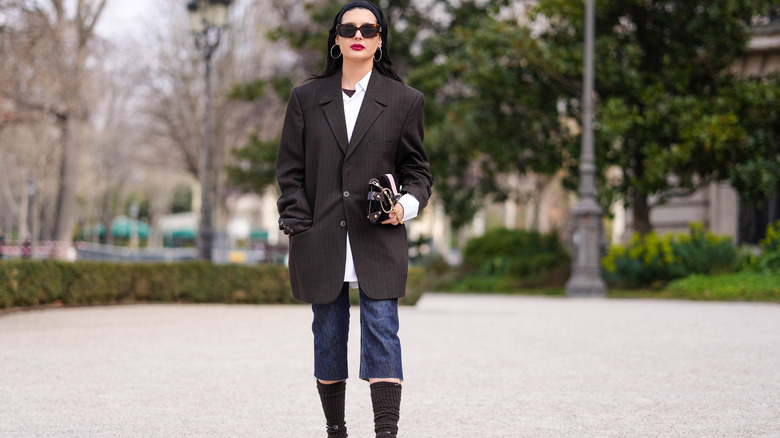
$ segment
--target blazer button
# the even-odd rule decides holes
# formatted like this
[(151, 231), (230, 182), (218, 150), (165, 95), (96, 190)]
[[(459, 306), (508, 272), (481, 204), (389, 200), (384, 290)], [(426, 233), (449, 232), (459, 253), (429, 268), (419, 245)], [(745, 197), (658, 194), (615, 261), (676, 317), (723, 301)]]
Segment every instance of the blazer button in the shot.
[(344, 191), (343, 194), (344, 197), (347, 198), (350, 196), (350, 192), (348, 191)]
[(347, 225), (346, 221), (342, 220), (340, 223), (341, 228), (342, 227), (346, 227)]

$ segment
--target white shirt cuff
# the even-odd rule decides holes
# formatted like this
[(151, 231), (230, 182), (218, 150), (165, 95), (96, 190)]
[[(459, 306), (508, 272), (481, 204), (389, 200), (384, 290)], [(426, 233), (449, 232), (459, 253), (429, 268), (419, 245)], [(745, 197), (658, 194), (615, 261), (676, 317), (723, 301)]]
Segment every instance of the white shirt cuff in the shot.
[(402, 220), (405, 222), (409, 220), (413, 219), (418, 216), (419, 210), (419, 201), (412, 195), (407, 193), (400, 198), (398, 202), (402, 205), (404, 210), (404, 214)]

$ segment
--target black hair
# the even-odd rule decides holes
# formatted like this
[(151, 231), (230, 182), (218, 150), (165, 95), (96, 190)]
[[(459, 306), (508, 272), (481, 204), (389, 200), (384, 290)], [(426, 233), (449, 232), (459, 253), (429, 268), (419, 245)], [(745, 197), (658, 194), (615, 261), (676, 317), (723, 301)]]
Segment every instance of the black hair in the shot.
[(372, 12), (376, 18), (381, 30), (380, 34), (382, 39), (382, 55), (379, 61), (374, 60), (374, 69), (381, 74), (392, 79), (402, 82), (402, 80), (393, 69), (391, 58), (389, 53), (388, 34), (388, 24), (384, 14), (379, 7), (367, 1), (352, 1), (343, 7), (334, 19), (333, 24), (329, 31), (326, 50), (327, 63), (323, 71), (317, 74), (312, 75), (311, 79), (317, 79), (329, 77), (341, 71), (343, 66), (343, 57), (340, 56), (335, 59), (331, 56), (330, 49), (336, 44), (335, 40), (337, 35), (336, 26), (341, 23), (344, 14), (349, 10), (359, 8), (366, 9)]

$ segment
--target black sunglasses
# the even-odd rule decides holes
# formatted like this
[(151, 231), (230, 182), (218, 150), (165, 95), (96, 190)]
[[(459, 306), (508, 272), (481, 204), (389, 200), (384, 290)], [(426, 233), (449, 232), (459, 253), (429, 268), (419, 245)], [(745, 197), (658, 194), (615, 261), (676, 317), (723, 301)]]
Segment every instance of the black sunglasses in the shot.
[(381, 31), (381, 27), (377, 24), (364, 24), (358, 27), (352, 24), (338, 24), (336, 28), (338, 35), (345, 38), (353, 38), (358, 30), (360, 30), (361, 34), (364, 38), (373, 38), (377, 36)]

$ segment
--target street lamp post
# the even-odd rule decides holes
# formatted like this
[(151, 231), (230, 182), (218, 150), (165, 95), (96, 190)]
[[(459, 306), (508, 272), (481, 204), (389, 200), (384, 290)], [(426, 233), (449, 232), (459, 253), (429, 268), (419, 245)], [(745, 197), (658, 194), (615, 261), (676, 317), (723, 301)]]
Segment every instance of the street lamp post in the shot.
[(203, 260), (211, 260), (213, 243), (212, 206), (212, 196), (213, 192), (211, 178), (212, 171), (211, 148), (211, 64), (212, 56), (220, 42), (222, 33), (228, 17), (228, 8), (233, 0), (190, 0), (187, 5), (191, 28), (195, 41), (196, 46), (204, 59), (205, 67), (205, 94), (204, 127), (200, 169), (201, 197), (201, 211), (198, 238), (198, 248), (199, 258)]
[(566, 295), (573, 297), (602, 297), (606, 295), (606, 287), (601, 277), (600, 262), (600, 244), (602, 211), (596, 199), (595, 175), (596, 171), (594, 149), (593, 126), (594, 55), (595, 13), (593, 0), (586, 0), (584, 84), (583, 91), (582, 145), (580, 169), (579, 199), (573, 211), (575, 222), (573, 238), (574, 244), (572, 275), (566, 286)]
[(34, 241), (35, 235), (34, 224), (35, 212), (35, 202), (36, 192), (37, 192), (35, 179), (29, 178), (27, 182), (28, 211), (27, 220), (27, 226), (28, 232)]

